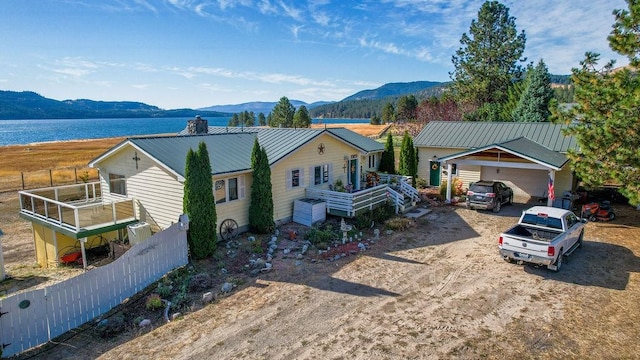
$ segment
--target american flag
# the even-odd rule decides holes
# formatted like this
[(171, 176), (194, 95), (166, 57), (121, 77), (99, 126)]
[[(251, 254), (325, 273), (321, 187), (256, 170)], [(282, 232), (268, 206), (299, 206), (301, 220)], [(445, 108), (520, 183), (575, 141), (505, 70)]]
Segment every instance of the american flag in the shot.
[(548, 198), (552, 201), (556, 200), (555, 199), (554, 188), (554, 184), (553, 180), (550, 175), (549, 177), (548, 184)]

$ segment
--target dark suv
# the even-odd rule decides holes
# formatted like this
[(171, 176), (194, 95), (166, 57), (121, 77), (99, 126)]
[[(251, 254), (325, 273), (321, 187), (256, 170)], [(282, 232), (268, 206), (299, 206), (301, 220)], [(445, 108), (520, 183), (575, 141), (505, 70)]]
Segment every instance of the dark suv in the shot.
[(501, 182), (497, 181), (486, 181), (482, 180), (471, 184), (467, 193), (466, 206), (470, 209), (490, 209), (494, 212), (499, 212), (503, 204), (511, 204), (513, 201), (513, 193), (512, 189)]

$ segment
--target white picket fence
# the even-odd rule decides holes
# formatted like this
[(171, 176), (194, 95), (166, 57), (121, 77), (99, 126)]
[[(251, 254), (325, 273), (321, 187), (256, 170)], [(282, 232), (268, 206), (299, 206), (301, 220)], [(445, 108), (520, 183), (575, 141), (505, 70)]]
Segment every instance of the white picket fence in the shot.
[(0, 300), (0, 344), (3, 348), (1, 357), (8, 357), (45, 343), (68, 331), (77, 327), (105, 313), (154, 282), (173, 269), (188, 264), (188, 249), (186, 231), (180, 229), (180, 224), (174, 224), (169, 228), (134, 246), (122, 256), (109, 264), (86, 272), (73, 278), (44, 288), (16, 294)]

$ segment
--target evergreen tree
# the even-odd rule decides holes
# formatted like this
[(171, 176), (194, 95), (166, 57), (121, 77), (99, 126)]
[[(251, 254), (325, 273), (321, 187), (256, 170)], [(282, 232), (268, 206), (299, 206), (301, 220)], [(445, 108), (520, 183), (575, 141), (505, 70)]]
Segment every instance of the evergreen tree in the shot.
[(513, 113), (519, 103), (527, 83), (527, 80), (514, 82), (509, 88), (507, 92), (507, 99), (505, 103), (501, 107), (500, 121), (510, 122), (514, 121)]
[(386, 125), (395, 121), (395, 110), (394, 106), (391, 102), (387, 102), (384, 106), (382, 112), (381, 119)]
[(304, 105), (301, 105), (295, 112), (293, 119), (293, 126), (296, 128), (308, 128), (311, 126), (312, 120), (307, 109)]
[(513, 112), (513, 121), (520, 122), (546, 122), (551, 114), (549, 108), (550, 102), (553, 97), (553, 91), (551, 87), (550, 75), (544, 62), (541, 59), (538, 64), (533, 68), (529, 69), (525, 83), (525, 88), (519, 101)]
[(375, 115), (372, 115), (370, 119), (370, 124), (373, 125), (381, 125), (381, 120), (379, 116)]
[(396, 110), (396, 120), (400, 122), (405, 122), (412, 121), (416, 119), (416, 110), (418, 105), (417, 100), (414, 95), (407, 95), (405, 96), (401, 96), (398, 100)]
[(389, 131), (386, 142), (385, 148), (382, 154), (378, 170), (389, 174), (395, 174), (395, 153), (393, 141), (393, 137)]
[(253, 181), (251, 189), (251, 200), (249, 210), (249, 227), (252, 232), (261, 233), (270, 233), (275, 227), (274, 218), (274, 209), (272, 193), (271, 172), (267, 155), (265, 149), (260, 146), (256, 137), (252, 151), (251, 164), (253, 177)]
[(522, 76), (522, 66), (517, 64), (526, 60), (521, 58), (525, 48), (526, 37), (524, 31), (517, 33), (514, 17), (509, 16), (509, 9), (497, 1), (486, 1), (479, 11), (477, 20), (472, 20), (468, 36), (465, 32), (460, 39), (461, 46), (451, 58), (455, 69), (450, 75), (453, 81), (453, 91), (460, 103), (469, 104), (478, 110), (464, 116), (467, 120), (486, 121), (491, 121), (500, 116), (502, 104), (506, 101), (508, 89), (513, 82), (519, 80)]
[(239, 126), (240, 122), (239, 115), (236, 113), (234, 113), (229, 121), (227, 125), (231, 127), (235, 127)]
[(403, 137), (400, 153), (399, 172), (401, 175), (410, 176), (414, 181), (417, 177), (417, 165), (416, 150), (413, 144), (412, 138), (406, 130)]
[(272, 119), (268, 126), (275, 127), (280, 127), (291, 128), (293, 125), (293, 119), (295, 112), (295, 107), (292, 105), (287, 97), (282, 97), (278, 103), (276, 104), (271, 113)]
[(597, 69), (599, 54), (587, 53), (580, 67), (572, 70), (572, 80), (575, 87), (575, 97), (576, 105), (567, 113), (560, 113), (566, 123), (571, 124), (567, 133), (575, 136), (579, 149), (568, 153), (574, 172), (589, 186), (598, 186), (612, 181), (621, 185), (620, 193), (627, 197), (632, 205), (640, 205), (640, 115), (640, 79), (638, 75), (640, 67), (640, 0), (627, 0), (629, 10), (614, 10), (616, 21), (608, 38), (610, 46), (613, 50), (629, 59), (629, 66), (612, 72), (614, 61), (609, 62), (601, 69)]
[(188, 234), (188, 242), (192, 256), (197, 259), (202, 259), (211, 256), (215, 251), (217, 239), (216, 230), (216, 226), (217, 218), (213, 190), (212, 174), (209, 156), (205, 143), (201, 142), (196, 153), (191, 148), (187, 154), (185, 173), (183, 208), (184, 213), (188, 215), (190, 222)]
[(265, 116), (264, 113), (260, 112), (258, 115), (258, 122), (259, 126), (265, 126), (267, 125), (267, 121)]

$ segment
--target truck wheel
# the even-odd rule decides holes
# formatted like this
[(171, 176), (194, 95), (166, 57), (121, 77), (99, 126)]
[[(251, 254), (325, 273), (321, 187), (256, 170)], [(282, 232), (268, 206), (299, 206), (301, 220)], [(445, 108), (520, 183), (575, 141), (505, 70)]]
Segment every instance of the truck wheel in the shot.
[(493, 210), (494, 213), (498, 213), (500, 211), (501, 207), (501, 202), (499, 199), (495, 204), (492, 210)]
[(551, 271), (558, 272), (561, 270), (563, 263), (563, 258), (564, 256), (562, 252), (560, 252), (555, 263), (552, 265), (555, 265), (555, 269)]
[(513, 196), (512, 194), (509, 198), (508, 204), (511, 205), (513, 204)]
[(579, 236), (578, 243), (578, 248), (582, 248), (583, 246), (583, 240), (584, 234), (584, 230), (582, 230)]

